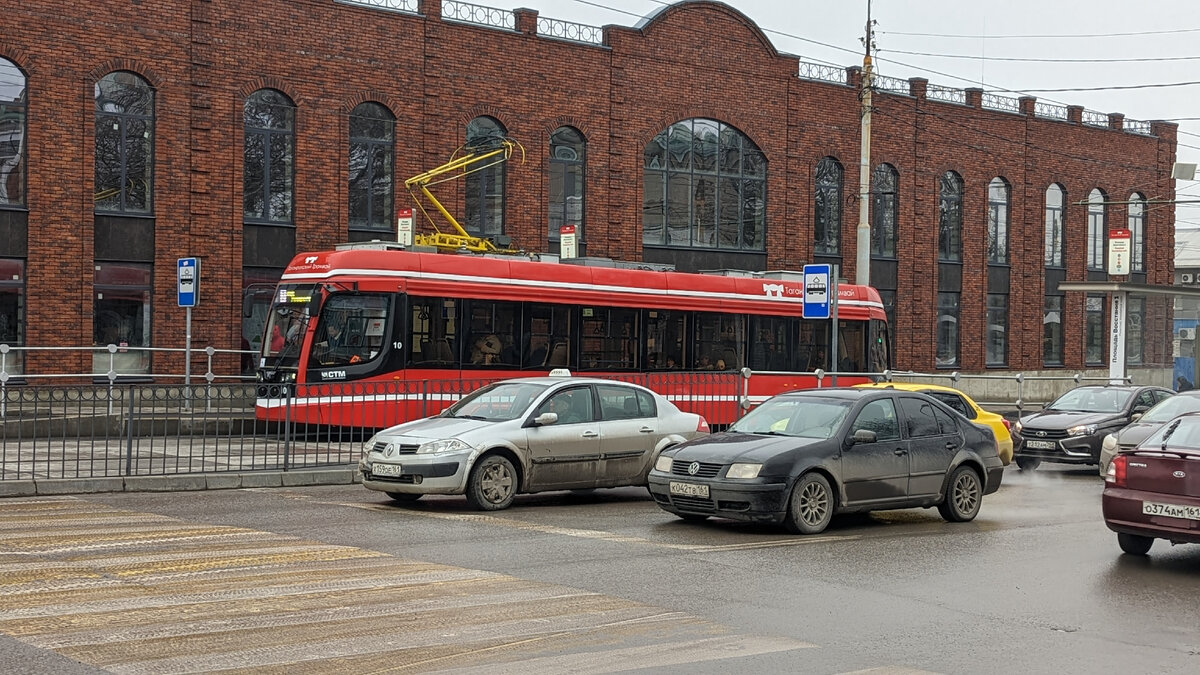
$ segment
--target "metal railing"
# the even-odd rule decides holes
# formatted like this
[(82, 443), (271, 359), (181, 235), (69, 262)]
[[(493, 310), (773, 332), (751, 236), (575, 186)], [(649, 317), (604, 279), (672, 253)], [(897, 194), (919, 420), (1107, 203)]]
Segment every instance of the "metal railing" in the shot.
[(515, 30), (515, 14), (510, 10), (500, 9), (453, 0), (444, 0), (442, 4), (442, 18), (446, 20), (479, 25), (510, 30)]
[(966, 105), (966, 95), (965, 90), (932, 84), (928, 84), (926, 88), (926, 98), (930, 100), (934, 100), (961, 105)]
[(379, 9), (412, 13), (417, 13), (419, 10), (419, 0), (334, 0), (343, 4), (358, 5)]
[(1107, 114), (1086, 109), (1082, 111), (1082, 123), (1089, 126), (1104, 128), (1109, 128), (1109, 118)]
[(1143, 121), (1126, 118), (1123, 123), (1123, 127), (1126, 132), (1142, 135), (1150, 136), (1153, 135), (1150, 121)]
[(985, 109), (994, 110), (1003, 112), (1020, 113), (1019, 99), (988, 92), (982, 93), (981, 107)]
[(539, 16), (537, 24), (537, 31), (539, 35), (552, 38), (588, 44), (602, 45), (604, 38), (603, 29), (599, 27)]
[(847, 71), (845, 67), (820, 64), (800, 60), (799, 65), (798, 77), (805, 79), (828, 82), (844, 85), (848, 83)]
[[(1017, 394), (1013, 401), (990, 401), (977, 399), (977, 403), (984, 407), (991, 405), (1011, 406), (1022, 412), (1027, 408), (1042, 407), (1067, 390), (1085, 383), (1112, 382), (1110, 376), (1088, 375), (1078, 372), (1071, 375), (1049, 375), (1029, 376), (1024, 373), (1006, 374), (965, 374), (957, 372), (941, 373), (924, 373), (912, 371), (886, 371), (881, 374), (885, 381), (909, 381), (942, 380), (945, 386), (956, 387), (959, 382), (980, 381), (1003, 381), (1015, 383)], [(1057, 389), (1055, 395), (1046, 400), (1030, 401), (1025, 397), (1026, 385), (1036, 382), (1048, 382), (1061, 383), (1066, 385)], [(1134, 378), (1125, 375), (1123, 382), (1132, 383)]]
[(911, 86), (908, 80), (899, 78), (880, 75), (873, 75), (873, 87), (880, 91), (907, 96), (911, 96)]
[(1035, 116), (1048, 119), (1063, 120), (1068, 120), (1068, 114), (1067, 107), (1065, 106), (1036, 101), (1035, 104)]

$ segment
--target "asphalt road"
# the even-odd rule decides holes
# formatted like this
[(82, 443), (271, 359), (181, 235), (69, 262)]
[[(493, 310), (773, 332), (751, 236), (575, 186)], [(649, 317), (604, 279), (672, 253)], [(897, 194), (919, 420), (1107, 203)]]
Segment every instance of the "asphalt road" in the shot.
[(172, 493), (131, 493), (0, 499), (0, 635), (0, 670), (8, 672), (81, 672), (162, 673), (226, 669), (260, 672), (550, 672), (1057, 673), (1194, 673), (1200, 669), (1200, 546), (1155, 545), (1148, 560), (1124, 556), (1100, 518), (1101, 479), (1089, 471), (1044, 466), (1031, 475), (1009, 468), (1001, 492), (988, 496), (975, 522), (949, 525), (932, 510), (896, 511), (838, 519), (823, 536), (795, 537), (770, 528), (724, 521), (688, 524), (658, 509), (641, 488), (522, 496), (510, 510), (486, 514), (470, 511), (463, 498), (435, 497), (405, 507), (355, 485)]

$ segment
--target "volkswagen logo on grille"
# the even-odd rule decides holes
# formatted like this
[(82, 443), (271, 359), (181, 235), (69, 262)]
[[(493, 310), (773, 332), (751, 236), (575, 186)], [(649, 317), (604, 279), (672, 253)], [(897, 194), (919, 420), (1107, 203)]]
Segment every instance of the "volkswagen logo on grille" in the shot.
[(1178, 470), (1173, 472), (1173, 476), (1177, 478), (1184, 478), (1186, 474), (1185, 473), (1184, 471), (1178, 471)]
[(689, 475), (695, 475), (699, 472), (700, 468), (700, 463), (695, 461), (690, 463), (687, 470)]
[(1045, 437), (1048, 433), (1044, 431), (1037, 431), (1036, 434), (1039, 437)]

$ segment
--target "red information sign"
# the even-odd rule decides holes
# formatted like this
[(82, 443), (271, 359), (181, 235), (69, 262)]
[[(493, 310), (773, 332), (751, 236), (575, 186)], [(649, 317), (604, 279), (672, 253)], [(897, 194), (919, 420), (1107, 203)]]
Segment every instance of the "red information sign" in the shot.
[(1109, 231), (1108, 244), (1108, 275), (1128, 275), (1130, 271), (1131, 255), (1132, 250), (1131, 245), (1132, 232), (1127, 229), (1114, 229)]

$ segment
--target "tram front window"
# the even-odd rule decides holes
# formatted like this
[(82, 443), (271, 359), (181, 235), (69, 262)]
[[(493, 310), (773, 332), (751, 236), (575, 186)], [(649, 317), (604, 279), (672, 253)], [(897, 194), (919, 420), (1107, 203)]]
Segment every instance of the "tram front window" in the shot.
[(268, 315), (262, 342), (262, 355), (271, 362), (278, 361), (277, 365), (295, 365), (306, 330), (312, 307), (316, 307), (318, 300), (317, 291), (313, 285), (282, 285), (276, 290), (274, 303)]

